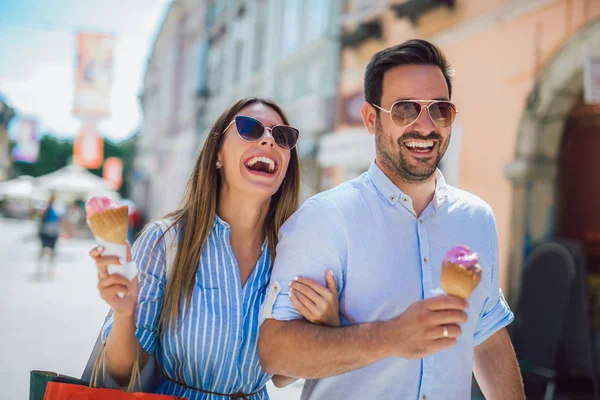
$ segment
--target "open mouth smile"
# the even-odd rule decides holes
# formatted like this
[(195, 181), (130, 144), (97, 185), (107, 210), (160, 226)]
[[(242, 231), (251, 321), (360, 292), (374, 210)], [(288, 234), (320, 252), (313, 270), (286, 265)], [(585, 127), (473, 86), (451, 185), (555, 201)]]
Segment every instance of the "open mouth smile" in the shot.
[(403, 142), (403, 144), (410, 152), (416, 156), (422, 157), (432, 155), (437, 141), (431, 140), (418, 140), (410, 139)]
[(245, 160), (244, 164), (249, 171), (253, 173), (262, 175), (271, 176), (275, 174), (278, 169), (278, 165), (276, 160), (268, 156), (255, 156)]

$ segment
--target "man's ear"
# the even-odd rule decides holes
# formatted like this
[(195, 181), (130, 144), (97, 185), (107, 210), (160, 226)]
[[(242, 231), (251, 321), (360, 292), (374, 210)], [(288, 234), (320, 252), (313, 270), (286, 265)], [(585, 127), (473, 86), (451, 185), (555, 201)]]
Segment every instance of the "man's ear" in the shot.
[(375, 134), (376, 116), (376, 112), (375, 108), (369, 102), (365, 102), (361, 109), (361, 115), (365, 126), (369, 134)]

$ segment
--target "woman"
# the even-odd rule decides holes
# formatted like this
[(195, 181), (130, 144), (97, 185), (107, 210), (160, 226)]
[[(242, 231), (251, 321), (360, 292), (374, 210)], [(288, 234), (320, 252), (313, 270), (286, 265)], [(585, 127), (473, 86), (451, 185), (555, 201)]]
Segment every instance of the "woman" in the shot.
[[(244, 395), (253, 400), (268, 399), (265, 384), (271, 377), (261, 369), (257, 352), (260, 310), (269, 281), (279, 227), (298, 207), (300, 182), (298, 156), (295, 147), (299, 132), (290, 126), (282, 110), (270, 100), (251, 98), (239, 101), (221, 115), (210, 131), (188, 183), (181, 209), (165, 216), (178, 235), (178, 245), (173, 267), (166, 280), (164, 233), (157, 224), (150, 224), (137, 241), (132, 252), (139, 269), (139, 279), (128, 280), (118, 275), (107, 275), (106, 265), (119, 263), (115, 257), (102, 257), (98, 248), (90, 252), (98, 267), (100, 293), (113, 309), (114, 317), (107, 325), (103, 336), (106, 340), (106, 364), (112, 377), (125, 385), (130, 379), (136, 353), (141, 345), (139, 364), (142, 368), (151, 352), (155, 352), (164, 377), (155, 392), (194, 399), (225, 399)], [(328, 289), (311, 282), (301, 290), (294, 291), (293, 302), (311, 322), (339, 325), (337, 290), (333, 278), (327, 275)], [(294, 380), (286, 377), (273, 377), (274, 384), (282, 386)], [(122, 299), (117, 293), (127, 293)]]

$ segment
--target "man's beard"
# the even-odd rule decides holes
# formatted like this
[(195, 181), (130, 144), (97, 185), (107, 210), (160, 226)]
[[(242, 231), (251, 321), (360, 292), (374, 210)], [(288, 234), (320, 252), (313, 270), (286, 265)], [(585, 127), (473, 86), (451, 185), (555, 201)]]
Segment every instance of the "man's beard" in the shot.
[[(440, 134), (436, 132), (431, 132), (428, 136), (423, 136), (415, 132), (407, 132), (400, 137), (397, 142), (398, 146), (397, 153), (392, 141), (383, 131), (378, 117), (375, 125), (376, 135), (376, 142), (377, 152), (381, 159), (382, 164), (386, 167), (388, 173), (393, 174), (395, 178), (408, 183), (418, 183), (426, 181), (434, 174), (447, 148), (451, 135), (449, 135), (445, 142)], [(402, 143), (409, 139), (424, 140), (435, 140), (433, 162), (423, 162), (418, 165), (412, 165), (402, 149), (409, 151)]]

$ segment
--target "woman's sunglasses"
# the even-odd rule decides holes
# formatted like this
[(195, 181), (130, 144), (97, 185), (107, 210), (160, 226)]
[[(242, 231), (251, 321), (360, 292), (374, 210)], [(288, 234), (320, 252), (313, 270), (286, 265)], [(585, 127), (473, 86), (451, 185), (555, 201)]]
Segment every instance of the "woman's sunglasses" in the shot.
[(390, 114), (391, 119), (394, 124), (401, 127), (405, 127), (410, 125), (416, 121), (420, 116), (424, 108), (426, 108), (431, 119), (437, 126), (445, 128), (451, 125), (455, 118), (457, 111), (455, 105), (449, 101), (415, 100), (402, 100), (393, 103), (389, 110), (387, 110), (375, 104), (371, 104), (380, 110)]
[(236, 129), (241, 139), (248, 142), (255, 142), (259, 140), (263, 137), (267, 130), (270, 132), (276, 144), (281, 148), (285, 150), (291, 150), (296, 146), (299, 136), (299, 131), (291, 126), (285, 125), (275, 125), (271, 127), (266, 127), (259, 121), (253, 118), (245, 116), (236, 116), (225, 129), (223, 132), (224, 134), (230, 126), (235, 123)]

